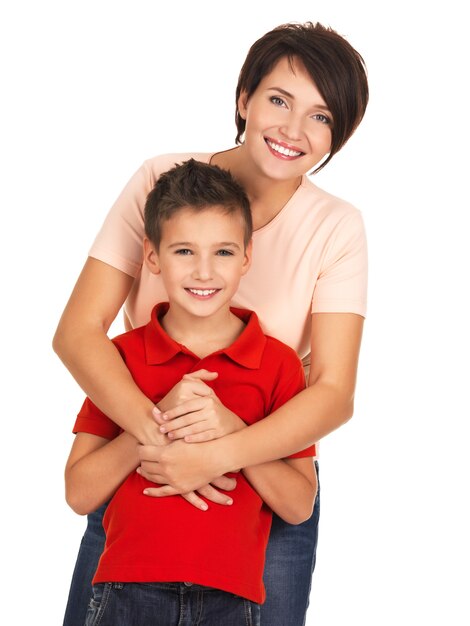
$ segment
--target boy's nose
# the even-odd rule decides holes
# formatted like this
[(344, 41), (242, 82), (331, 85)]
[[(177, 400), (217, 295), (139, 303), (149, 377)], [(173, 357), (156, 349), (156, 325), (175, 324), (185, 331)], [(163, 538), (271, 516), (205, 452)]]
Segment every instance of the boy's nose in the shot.
[(211, 264), (209, 260), (200, 258), (193, 268), (193, 278), (206, 281), (212, 278), (212, 269)]

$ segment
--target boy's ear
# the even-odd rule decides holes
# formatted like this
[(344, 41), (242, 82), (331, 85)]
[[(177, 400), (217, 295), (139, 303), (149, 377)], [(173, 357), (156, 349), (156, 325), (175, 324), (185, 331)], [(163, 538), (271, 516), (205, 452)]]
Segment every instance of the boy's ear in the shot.
[(248, 101), (249, 100), (248, 95), (246, 91), (242, 91), (239, 96), (237, 104), (238, 112), (240, 117), (245, 120), (246, 118), (247, 107)]
[(161, 270), (160, 265), (158, 254), (153, 243), (145, 236), (143, 243), (144, 255), (144, 260), (150, 272), (154, 274), (159, 274)]
[(242, 267), (242, 275), (245, 275), (249, 268), (250, 268), (252, 260), (252, 250), (253, 244), (252, 240), (250, 240), (246, 247), (245, 252), (244, 259)]

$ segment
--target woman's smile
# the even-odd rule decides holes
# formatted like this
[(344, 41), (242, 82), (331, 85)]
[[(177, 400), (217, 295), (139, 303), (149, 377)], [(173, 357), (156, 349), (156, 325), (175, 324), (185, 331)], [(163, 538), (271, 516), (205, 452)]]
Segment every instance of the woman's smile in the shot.
[(273, 155), (279, 158), (289, 160), (297, 158), (305, 154), (301, 151), (297, 150), (292, 146), (284, 142), (276, 141), (269, 138), (265, 138), (265, 142)]

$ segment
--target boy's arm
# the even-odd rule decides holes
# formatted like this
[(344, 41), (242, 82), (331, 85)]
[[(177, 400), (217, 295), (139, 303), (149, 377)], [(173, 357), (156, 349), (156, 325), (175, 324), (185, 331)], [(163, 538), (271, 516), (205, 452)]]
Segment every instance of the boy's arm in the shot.
[(76, 436), (66, 465), (65, 474), (66, 500), (70, 507), (78, 514), (85, 515), (95, 510), (110, 498), (125, 479), (139, 464), (139, 459), (137, 451), (138, 443), (133, 436), (125, 432), (110, 441), (103, 437), (79, 431)]
[(309, 519), (312, 513), (318, 487), (316, 471), (311, 457), (295, 458), (269, 462), (243, 469), (243, 473), (260, 496), (273, 511), (286, 522), (292, 524), (299, 524)]

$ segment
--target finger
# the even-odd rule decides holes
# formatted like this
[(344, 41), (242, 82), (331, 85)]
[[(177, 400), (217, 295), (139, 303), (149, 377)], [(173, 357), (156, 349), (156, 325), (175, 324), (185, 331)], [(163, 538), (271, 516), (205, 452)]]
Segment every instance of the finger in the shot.
[(216, 372), (209, 371), (205, 369), (201, 369), (184, 375), (182, 379), (190, 379), (209, 380), (213, 380), (218, 377), (218, 373)]
[(223, 475), (211, 481), (211, 484), (218, 489), (221, 489), (226, 491), (230, 491), (234, 490), (237, 484), (237, 479)]
[(183, 425), (188, 425), (191, 421), (199, 421), (199, 416), (194, 420), (191, 415), (207, 407), (208, 403), (210, 403), (211, 399), (207, 397), (197, 397), (186, 401), (171, 409), (171, 410), (163, 412), (162, 418), (168, 423), (184, 416), (189, 416), (187, 422)]
[(181, 398), (182, 402), (193, 399), (193, 397), (206, 396), (213, 394), (213, 390), (207, 385), (202, 381), (198, 379), (188, 379), (184, 384), (184, 390), (182, 390)]
[[(144, 495), (157, 498), (161, 497), (165, 497), (173, 495), (179, 495), (178, 491), (169, 485), (166, 485), (161, 487), (155, 488), (147, 488), (143, 491)], [(192, 505), (201, 510), (205, 512), (209, 508), (206, 502), (199, 497), (193, 492), (189, 492), (185, 494), (180, 494), (186, 500)]]
[(194, 492), (189, 492), (185, 494), (181, 494), (184, 499), (197, 508), (204, 511), (207, 511), (209, 507), (207, 503), (203, 500)]
[[(184, 441), (187, 443), (201, 443), (213, 440), (217, 438), (217, 434), (215, 429), (207, 429), (206, 425), (206, 430), (202, 430), (202, 431), (196, 434), (191, 434), (183, 435)], [(180, 431), (176, 431), (168, 434), (168, 437), (172, 439), (176, 439)], [(205, 422), (201, 423), (205, 425)]]
[(152, 410), (152, 415), (155, 421), (160, 425), (164, 423), (164, 421), (162, 418), (162, 413), (155, 405)]
[(174, 495), (178, 495), (177, 490), (173, 487), (169, 485), (164, 485), (164, 486), (152, 488), (146, 488), (143, 490), (143, 494), (148, 496), (157, 498), (158, 497), (165, 497)]
[[(215, 429), (209, 428), (207, 422), (203, 421), (168, 433), (168, 438), (173, 441), (177, 439), (183, 439), (186, 441), (186, 437), (194, 437), (198, 438), (198, 442), (210, 441), (216, 438), (216, 434)], [(186, 442), (195, 444), (196, 440)]]
[(159, 432), (166, 433), (199, 423), (207, 419), (207, 417), (204, 412), (206, 408), (206, 401), (202, 399), (199, 399), (192, 404), (193, 409), (192, 411), (169, 421), (159, 427)]
[(217, 504), (226, 505), (233, 505), (233, 499), (229, 496), (221, 492), (220, 492), (210, 485), (207, 485), (197, 490), (199, 491), (197, 492), (207, 499)]

